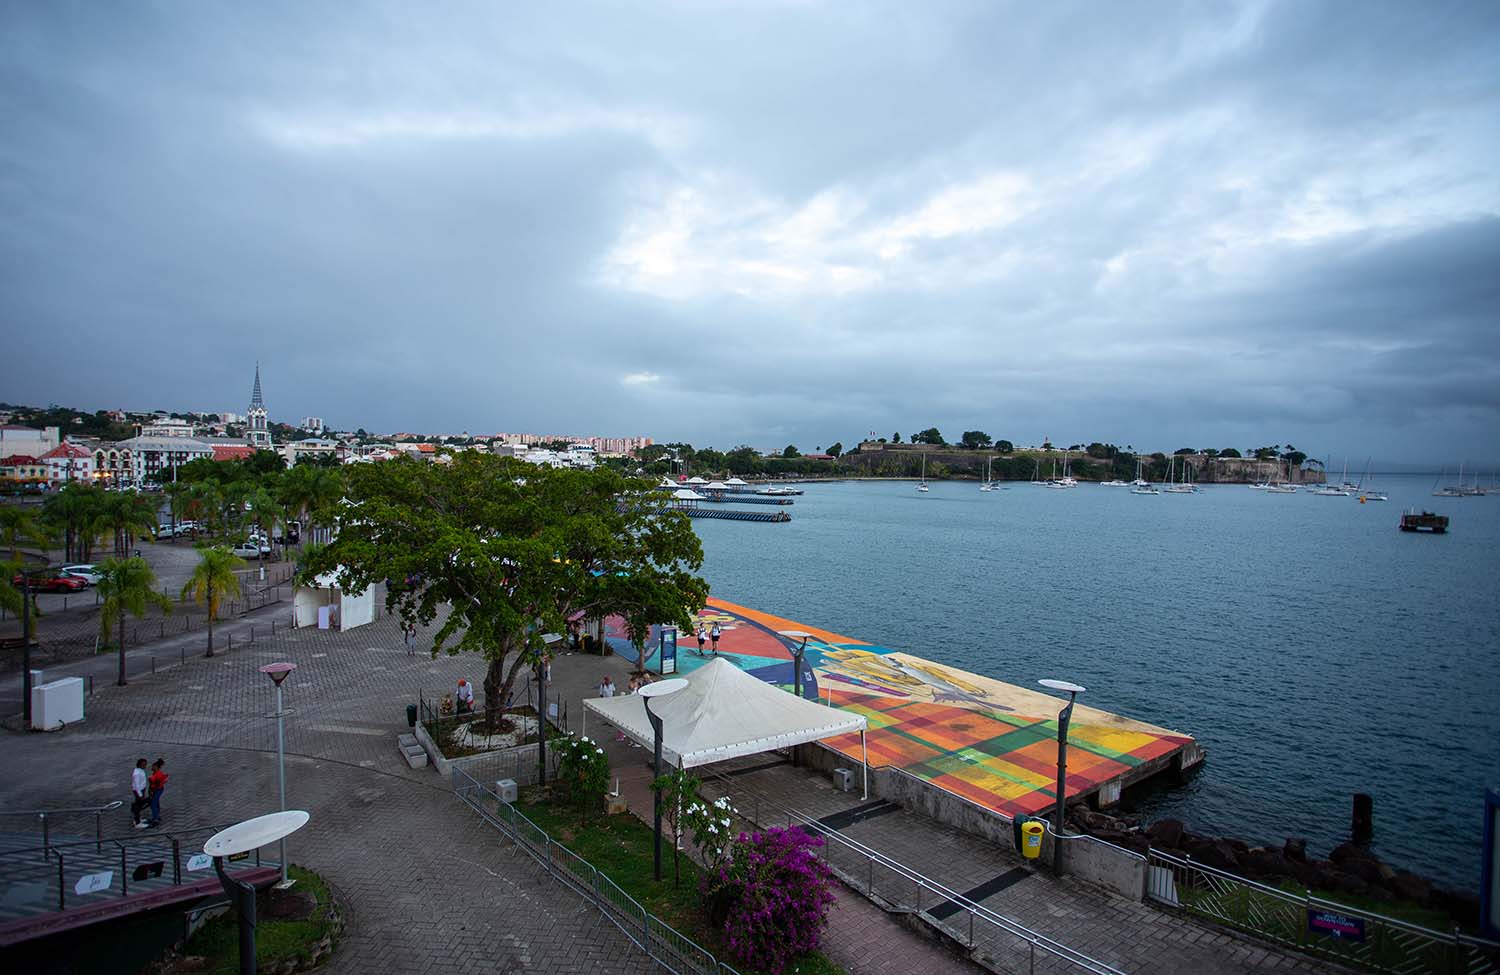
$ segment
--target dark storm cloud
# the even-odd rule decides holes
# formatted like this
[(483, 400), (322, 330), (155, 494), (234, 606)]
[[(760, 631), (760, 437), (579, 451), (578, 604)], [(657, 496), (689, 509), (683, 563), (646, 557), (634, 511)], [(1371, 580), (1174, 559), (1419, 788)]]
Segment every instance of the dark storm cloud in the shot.
[(974, 426), (1018, 441), (1107, 439), (1141, 445), (1277, 442), (1435, 461), (1497, 449), (1499, 192), (1493, 170), (1500, 85), (1500, 8), (1485, 3), (1342, 5), (1286, 2), (1207, 5), (684, 5), (454, 8), (439, 18), (405, 5), (137, 5), (128, 19), (92, 4), (9, 5), (0, 16), (0, 314), (8, 338), (0, 398), (97, 406), (242, 409), (259, 358), (273, 415), (380, 429), (577, 431), (809, 447), (936, 424), (951, 435)]

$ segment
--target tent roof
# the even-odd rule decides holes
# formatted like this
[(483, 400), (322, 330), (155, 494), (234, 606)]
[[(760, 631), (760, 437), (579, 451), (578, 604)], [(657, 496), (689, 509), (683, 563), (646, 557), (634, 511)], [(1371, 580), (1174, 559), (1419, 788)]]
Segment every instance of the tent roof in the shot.
[(725, 483), (732, 486), (740, 486), (747, 485), (747, 482), (738, 477), (730, 477)]
[(704, 496), (697, 493), (690, 489), (679, 489), (674, 492), (674, 498), (681, 500), (704, 500)]
[[(798, 698), (738, 669), (722, 657), (696, 670), (688, 678), (688, 688), (657, 700), (652, 709), (663, 719), (663, 753), (673, 765), (691, 767), (863, 730), (867, 724), (865, 717)], [(630, 695), (585, 700), (583, 705), (646, 747), (654, 745), (654, 736), (644, 708), (645, 697)]]
[(686, 483), (699, 485), (707, 483), (701, 476), (694, 476), (689, 478)]

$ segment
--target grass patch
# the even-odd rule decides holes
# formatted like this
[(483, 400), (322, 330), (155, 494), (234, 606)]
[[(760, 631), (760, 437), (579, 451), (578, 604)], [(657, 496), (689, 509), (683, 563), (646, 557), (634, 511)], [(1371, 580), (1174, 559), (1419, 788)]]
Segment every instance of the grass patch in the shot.
[[(578, 810), (547, 798), (542, 789), (534, 787), (522, 791), (517, 809), (551, 837), (595, 867), (650, 912), (721, 959), (728, 958), (719, 931), (709, 925), (698, 890), (702, 869), (683, 851), (679, 856), (680, 881), (674, 886), (670, 837), (663, 835), (663, 882), (654, 881), (654, 835), (651, 827), (629, 814), (609, 816), (596, 811), (585, 821)], [(786, 967), (787, 975), (845, 975), (844, 970), (820, 952), (813, 952)], [(746, 975), (759, 975), (753, 970), (734, 966)]]
[[(266, 911), (267, 893), (262, 891), (257, 903), (256, 951), (258, 968), (263, 969), (294, 961), (300, 965), (310, 961), (315, 947), (334, 930), (335, 922), (329, 918), (331, 896), (327, 885), (318, 874), (296, 865), (289, 865), (289, 876), (297, 881), (295, 891), (305, 891), (316, 896), (317, 906), (307, 918), (299, 920), (271, 918)], [(181, 961), (193, 956), (205, 957), (207, 964), (190, 970), (208, 975), (235, 975), (238, 971), (238, 915), (232, 910), (226, 914), (211, 920), (196, 932), (183, 948)], [(169, 964), (161, 971), (172, 972), (179, 969)]]

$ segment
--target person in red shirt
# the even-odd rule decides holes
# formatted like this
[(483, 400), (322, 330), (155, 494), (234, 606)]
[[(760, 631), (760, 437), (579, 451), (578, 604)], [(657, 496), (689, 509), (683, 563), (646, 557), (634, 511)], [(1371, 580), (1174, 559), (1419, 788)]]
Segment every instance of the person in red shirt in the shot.
[(161, 822), (160, 801), (168, 779), (168, 774), (164, 771), (165, 758), (158, 758), (152, 766), (152, 770), (148, 778), (149, 792), (149, 798), (151, 814), (148, 826), (157, 827)]

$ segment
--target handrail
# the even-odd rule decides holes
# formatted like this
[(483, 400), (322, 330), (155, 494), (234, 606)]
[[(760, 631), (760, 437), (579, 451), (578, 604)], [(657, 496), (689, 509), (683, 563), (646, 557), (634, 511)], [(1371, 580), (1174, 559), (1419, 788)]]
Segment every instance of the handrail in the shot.
[[(787, 808), (769, 800), (769, 805), (805, 827), (809, 827), (818, 835), (835, 840), (924, 889), (930, 890), (974, 916), (990, 923), (1001, 930), (1063, 960), (1100, 975), (1124, 975), (1120, 971), (1029, 928), (976, 902), (888, 856), (834, 830), (801, 812)], [(728, 776), (715, 771), (711, 776), (728, 784)]]
[(0, 810), (0, 816), (42, 816), (59, 813), (66, 813), (83, 812), (96, 813), (110, 811), (123, 805), (123, 800), (116, 800), (97, 807), (78, 807), (20, 811)]

